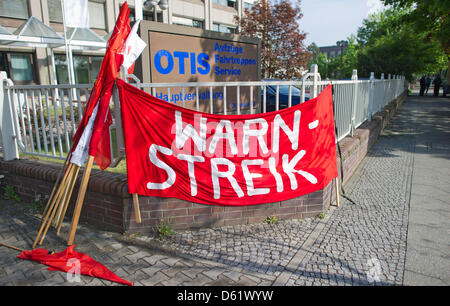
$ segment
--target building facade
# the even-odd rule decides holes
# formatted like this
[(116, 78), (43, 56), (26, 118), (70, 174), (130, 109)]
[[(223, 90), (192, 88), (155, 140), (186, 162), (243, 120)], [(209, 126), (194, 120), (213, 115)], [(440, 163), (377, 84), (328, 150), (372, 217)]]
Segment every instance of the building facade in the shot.
[[(168, 8), (163, 10), (157, 6), (156, 12), (152, 9), (144, 9), (143, 20), (155, 20), (159, 22), (228, 33), (234, 33), (236, 29), (235, 17), (243, 15), (245, 9), (250, 8), (255, 0), (168, 0)], [(9, 78), (18, 84), (61, 84), (68, 83), (68, 76), (65, 51), (64, 47), (53, 49), (55, 62), (55, 69), (53, 68), (50, 48), (14, 47), (4, 44), (0, 44), (0, 71), (6, 71)], [(63, 36), (63, 28), (61, 4), (61, 0), (0, 0), (0, 25), (12, 33), (30, 18), (34, 16)], [(90, 29), (106, 40), (113, 28), (122, 4), (126, 0), (89, 0)], [(88, 50), (90, 51), (73, 51), (73, 57), (76, 83), (90, 83), (94, 81), (98, 72), (105, 51)], [(127, 0), (128, 4), (131, 10), (130, 17), (134, 21), (134, 0)]]
[(328, 59), (339, 57), (341, 54), (341, 50), (345, 51), (345, 50), (347, 47), (345, 46), (341, 49), (341, 47), (336, 45), (332, 46), (329, 46), (319, 47), (320, 52), (326, 54)]

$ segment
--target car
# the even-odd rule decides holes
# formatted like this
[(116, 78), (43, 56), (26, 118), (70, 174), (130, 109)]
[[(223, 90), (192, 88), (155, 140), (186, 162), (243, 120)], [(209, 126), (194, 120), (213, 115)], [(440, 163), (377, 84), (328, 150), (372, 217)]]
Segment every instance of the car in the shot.
[[(277, 85), (266, 85), (266, 112), (276, 111), (276, 101)], [(288, 107), (289, 103), (289, 85), (278, 85), (279, 97), (279, 108), (280, 110)], [(291, 106), (299, 104), (301, 100), (301, 92), (298, 88), (294, 86), (290, 86), (291, 88)], [(264, 102), (264, 92), (262, 89), (261, 94), (261, 110), (265, 109), (264, 108), (263, 104)], [(305, 93), (305, 101), (310, 99), (309, 93)], [(263, 80), (266, 81), (280, 81), (278, 80)]]

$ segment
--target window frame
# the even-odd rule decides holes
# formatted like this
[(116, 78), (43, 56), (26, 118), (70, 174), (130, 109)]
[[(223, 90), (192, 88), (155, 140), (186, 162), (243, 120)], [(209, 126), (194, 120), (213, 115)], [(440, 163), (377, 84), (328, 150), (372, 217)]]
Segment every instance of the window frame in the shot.
[(29, 19), (31, 15), (30, 13), (30, 9), (29, 2), (28, 0), (24, 0), (24, 2), (26, 6), (26, 13), (27, 17), (26, 17), (8, 16), (8, 15), (0, 13), (0, 18), (9, 18), (25, 20)]
[[(4, 53), (4, 57), (6, 58), (6, 62), (8, 78), (9, 78), (15, 83), (13, 84), (22, 85), (35, 85), (39, 83), (38, 72), (35, 67), (35, 65), (37, 62), (35, 53), (27, 52), (21, 52), (17, 51), (11, 52), (1, 51), (0, 53)], [(28, 80), (24, 81), (20, 80), (15, 80), (14, 76), (14, 72), (12, 67), (11, 58), (11, 54), (13, 54), (28, 55), (30, 59), (30, 63), (32, 68), (32, 80)]]

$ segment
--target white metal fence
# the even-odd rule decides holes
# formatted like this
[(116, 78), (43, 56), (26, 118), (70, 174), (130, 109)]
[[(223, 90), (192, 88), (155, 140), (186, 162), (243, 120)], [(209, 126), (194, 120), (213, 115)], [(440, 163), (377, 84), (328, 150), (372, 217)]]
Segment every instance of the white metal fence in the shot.
[[(212, 113), (232, 114), (261, 113), (288, 107), (314, 97), (329, 84), (333, 84), (333, 99), (338, 141), (347, 136), (352, 134), (354, 130), (389, 103), (403, 93), (406, 88), (404, 78), (399, 76), (375, 79), (372, 73), (370, 80), (358, 80), (355, 69), (352, 79), (335, 81), (321, 80), (316, 66), (312, 65), (312, 73), (307, 73), (302, 80), (294, 81), (225, 82), (195, 83), (141, 83), (136, 79), (134, 85), (155, 95), (157, 89), (163, 88), (169, 98), (175, 89), (181, 90), (180, 99), (175, 102), (186, 107), (185, 93), (190, 92), (191, 108)], [(2, 114), (2, 134), (5, 160), (19, 157), (18, 152), (5, 152), (5, 144), (12, 139), (14, 144), (25, 154), (64, 159), (71, 146), (71, 141), (82, 116), (92, 85), (88, 84), (68, 85), (15, 85), (9, 80), (1, 80), (3, 90), (3, 97), (0, 96), (1, 109), (5, 110)], [(124, 151), (119, 131), (111, 142), (112, 151), (117, 160)], [(213, 98), (216, 93), (221, 93), (222, 106), (219, 110)], [(113, 114), (118, 114), (118, 99), (113, 99), (116, 110)], [(200, 100), (200, 92), (205, 94)], [(120, 129), (120, 120), (116, 121)], [(114, 134), (115, 124), (111, 128)], [(246, 92), (245, 98), (240, 94)]]

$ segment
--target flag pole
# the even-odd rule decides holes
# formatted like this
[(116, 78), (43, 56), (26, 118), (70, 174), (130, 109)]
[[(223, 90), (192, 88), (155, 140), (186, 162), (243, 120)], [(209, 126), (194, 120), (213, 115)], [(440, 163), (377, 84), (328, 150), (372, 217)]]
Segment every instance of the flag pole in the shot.
[(73, 245), (74, 238), (79, 220), (80, 215), (89, 179), (94, 159), (94, 156), (90, 155), (89, 156), (83, 175), (80, 188), (79, 190), (74, 212), (72, 219), (71, 225), (67, 242), (68, 245)]
[(65, 13), (64, 0), (61, 0), (62, 17), (63, 21), (64, 40), (65, 44), (66, 57), (68, 72), (69, 84), (74, 84), (73, 75), (74, 77), (73, 70), (73, 66), (71, 60), (71, 56), (69, 59), (69, 47), (67, 41), (67, 33), (66, 35), (67, 29), (65, 19)]
[(335, 180), (335, 186), (336, 202), (336, 206), (339, 207), (340, 205), (340, 201), (339, 184), (339, 177), (336, 177)]
[[(52, 216), (50, 215), (54, 215), (54, 211), (56, 211), (58, 205), (57, 204), (66, 188), (67, 175), (64, 175), (60, 184), (58, 188), (57, 188), (53, 198), (48, 202), (47, 207), (48, 207), (43, 217), (43, 221), (37, 235), (35, 239), (32, 247), (33, 249), (35, 248), (41, 234), (44, 229), (44, 228), (48, 228), (48, 224), (51, 223)], [(44, 238), (47, 231), (48, 230), (46, 230), (43, 236)], [(68, 173), (70, 169), (66, 170), (66, 174)], [(71, 164), (67, 167), (71, 167), (72, 164)], [(43, 238), (42, 237), (41, 244), (43, 240)]]
[(79, 169), (80, 168), (78, 165), (74, 165), (74, 172), (72, 178), (72, 180), (70, 184), (69, 191), (68, 195), (63, 203), (63, 208), (62, 213), (57, 222), (57, 228), (56, 226), (57, 231), (56, 234), (59, 235), (62, 224), (63, 221), (68, 207), (73, 190), (74, 187), (77, 180)]
[[(138, 194), (137, 193), (133, 193), (132, 195), (133, 205), (135, 216), (136, 223), (140, 224), (142, 222), (141, 217), (139, 202)], [(119, 78), (126, 81), (127, 71), (125, 68), (126, 67), (121, 66), (119, 74)], [(118, 94), (116, 89), (116, 91), (114, 91), (114, 94)], [(122, 125), (120, 124), (119, 128), (122, 128)], [(116, 127), (117, 129), (117, 125), (116, 123)], [(118, 114), (118, 113), (119, 112), (115, 113)], [(116, 121), (117, 123), (117, 118)]]

